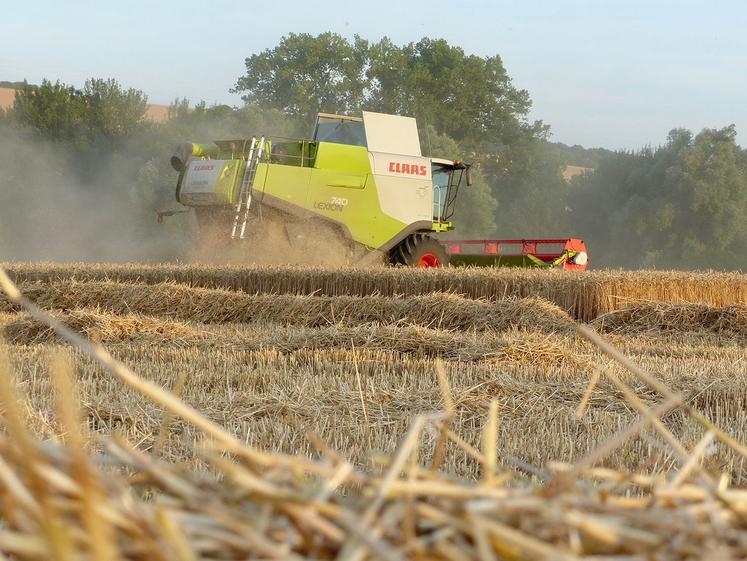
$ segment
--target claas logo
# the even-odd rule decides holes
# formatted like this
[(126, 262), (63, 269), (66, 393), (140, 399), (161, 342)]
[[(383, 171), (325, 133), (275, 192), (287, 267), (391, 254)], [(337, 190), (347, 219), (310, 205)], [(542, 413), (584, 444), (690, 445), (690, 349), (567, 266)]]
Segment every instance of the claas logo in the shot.
[(420, 165), (397, 162), (389, 162), (389, 172), (401, 174), (410, 175), (427, 176), (427, 167), (424, 165)]
[(212, 164), (199, 164), (201, 165), (196, 165), (193, 169), (193, 171), (209, 171), (214, 169), (216, 167)]

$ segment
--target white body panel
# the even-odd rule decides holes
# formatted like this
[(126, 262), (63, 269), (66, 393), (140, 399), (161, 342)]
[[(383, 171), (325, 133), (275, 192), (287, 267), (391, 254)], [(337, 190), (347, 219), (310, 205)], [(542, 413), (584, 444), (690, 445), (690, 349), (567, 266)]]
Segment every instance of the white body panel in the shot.
[(382, 152), (386, 153), (416, 156), (421, 157), (421, 151), (416, 119), (407, 117), (363, 111), (363, 118), (367, 145), (370, 152)]
[(371, 167), (375, 180), (380, 207), (384, 213), (401, 222), (408, 224), (421, 221), (431, 221), (433, 217), (433, 192), (430, 159), (418, 156), (403, 156), (398, 154), (369, 152)]
[(184, 181), (181, 187), (180, 198), (183, 204), (190, 205), (204, 205), (217, 204), (215, 189), (217, 181), (226, 168), (229, 161), (223, 160), (205, 160), (195, 159), (190, 162)]

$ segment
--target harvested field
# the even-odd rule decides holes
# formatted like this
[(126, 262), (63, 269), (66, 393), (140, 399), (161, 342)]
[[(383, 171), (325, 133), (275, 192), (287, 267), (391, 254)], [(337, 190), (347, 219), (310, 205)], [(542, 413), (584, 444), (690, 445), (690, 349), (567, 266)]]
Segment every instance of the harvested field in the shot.
[[(485, 271), (340, 270), (271, 268), (12, 265), (11, 270), (24, 292), (54, 317), (103, 346), (143, 380), (116, 376), (11, 299), (0, 296), (1, 376), (9, 365), (19, 393), (17, 410), (2, 409), (6, 433), (0, 435), (0, 554), (20, 559), (43, 559), (56, 544), (43, 518), (53, 519), (72, 536), (68, 551), (117, 551), (127, 559), (585, 559), (621, 561), (747, 557), (747, 535), (741, 522), (747, 514), (747, 451), (738, 442), (747, 442), (747, 291), (744, 275), (650, 273), (603, 272), (572, 276), (543, 271)], [(586, 318), (634, 363), (619, 361), (579, 332), (571, 316)], [(84, 430), (71, 421), (71, 399), (59, 382), (74, 374)], [(160, 388), (174, 388), (183, 401), (181, 405)], [(645, 421), (652, 410), (662, 421)]]

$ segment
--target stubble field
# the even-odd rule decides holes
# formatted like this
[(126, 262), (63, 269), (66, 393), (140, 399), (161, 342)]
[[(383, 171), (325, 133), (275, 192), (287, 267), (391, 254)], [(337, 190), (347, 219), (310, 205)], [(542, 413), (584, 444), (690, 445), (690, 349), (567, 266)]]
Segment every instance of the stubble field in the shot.
[[(747, 276), (736, 274), (601, 271), (573, 274), (557, 271), (499, 270), (342, 270), (298, 268), (9, 264), (8, 273), (24, 294), (56, 318), (104, 347), (135, 372), (167, 390), (176, 386), (182, 400), (253, 449), (315, 460), (332, 457), (347, 458), (356, 472), (379, 474), (388, 467), (416, 419), (439, 412), (448, 412), (448, 428), (442, 420), (423, 427), (409, 457), (418, 465), (439, 467), (444, 476), (466, 485), (485, 480), (488, 460), (496, 473), (511, 473), (512, 484), (546, 485), (550, 466), (582, 462), (610, 437), (639, 421), (643, 408), (654, 410), (667, 398), (577, 329), (583, 322), (683, 401), (661, 416), (663, 425), (688, 452), (703, 444), (696, 458), (703, 474), (741, 488), (747, 481), (743, 455), (718, 439), (703, 445), (704, 428), (691, 414), (696, 410), (738, 441), (747, 443)], [(216, 467), (198, 453), (203, 434), (191, 424), (176, 417), (164, 432), (164, 408), (123, 384), (83, 352), (62, 342), (60, 336), (8, 299), (0, 298), (0, 329), (18, 385), (25, 421), (38, 438), (60, 440), (61, 428), (50, 369), (62, 352), (74, 365), (89, 451), (101, 450), (96, 435), (120, 434), (142, 454), (155, 454), (178, 469), (209, 473)], [(683, 465), (683, 459), (655, 424), (640, 427), (592, 464), (620, 473), (667, 479)], [(543, 538), (570, 553), (582, 555), (588, 536), (575, 544), (557, 536)], [(592, 552), (627, 552), (595, 536)], [(460, 550), (465, 557), (481, 554), (477, 536)], [(502, 558), (546, 558), (539, 555), (514, 555), (497, 548)]]

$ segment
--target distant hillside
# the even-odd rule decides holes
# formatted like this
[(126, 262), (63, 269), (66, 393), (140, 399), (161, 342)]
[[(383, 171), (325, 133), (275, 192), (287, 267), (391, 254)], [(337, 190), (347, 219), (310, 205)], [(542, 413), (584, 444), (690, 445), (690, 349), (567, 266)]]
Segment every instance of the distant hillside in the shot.
[(548, 142), (548, 150), (559, 158), (564, 165), (573, 168), (596, 168), (603, 159), (614, 152), (603, 148), (585, 148), (579, 145), (569, 146), (565, 144), (557, 142)]
[(578, 166), (570, 165), (565, 165), (561, 173), (563, 178), (566, 182), (570, 182), (574, 177), (588, 173), (593, 172), (595, 168), (589, 167)]
[(0, 87), (0, 110), (4, 110), (12, 108), (14, 103), (15, 95), (15, 89), (10, 88)]
[(562, 163), (562, 174), (563, 178), (566, 182), (570, 182), (574, 177), (593, 172), (604, 158), (613, 152), (603, 148), (585, 148), (579, 145), (569, 146), (565, 144), (557, 142), (547, 142), (547, 151)]

